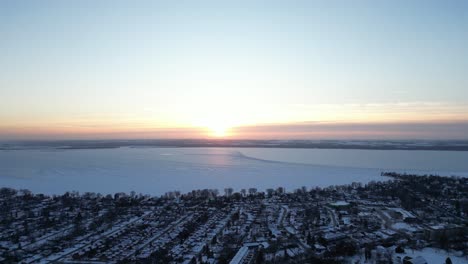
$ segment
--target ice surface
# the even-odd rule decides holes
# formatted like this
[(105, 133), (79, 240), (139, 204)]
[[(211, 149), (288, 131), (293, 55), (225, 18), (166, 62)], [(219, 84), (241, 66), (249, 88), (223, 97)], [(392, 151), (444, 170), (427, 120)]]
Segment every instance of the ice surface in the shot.
[[(303, 150), (297, 149), (279, 150), (266, 148), (262, 149), (208, 148), (114, 148), (116, 149), (32, 150), (16, 150), (0, 151), (0, 187), (26, 188), (36, 192), (51, 194), (61, 194), (68, 191), (111, 193), (136, 191), (138, 193), (158, 195), (175, 190), (186, 192), (196, 189), (216, 188), (221, 191), (226, 187), (231, 187), (238, 191), (242, 188), (256, 187), (260, 190), (282, 186), (288, 191), (301, 187), (326, 186), (386, 179), (380, 176), (380, 171), (387, 170), (386, 163), (390, 169), (397, 167), (410, 172), (433, 172), (448, 175), (453, 174), (466, 176), (468, 172), (466, 165), (457, 165), (455, 172), (449, 170), (452, 166), (439, 166), (437, 170), (422, 170), (421, 160), (425, 159), (428, 167), (438, 163), (427, 158), (427, 151), (412, 151), (402, 164), (398, 164), (398, 160), (390, 157), (400, 155), (389, 150), (387, 155), (379, 154), (380, 160), (374, 163), (379, 166), (372, 166), (373, 162), (368, 162), (362, 167), (348, 165), (353, 163), (348, 158), (353, 155), (360, 159), (355, 164), (362, 165), (362, 157), (367, 157), (359, 150), (344, 150), (346, 154), (332, 155), (326, 150)], [(433, 157), (438, 160), (443, 159), (445, 154), (446, 163), (450, 164), (454, 158), (468, 161), (468, 152), (460, 152), (456, 154), (446, 151)], [(412, 159), (419, 166), (410, 167)], [(348, 151), (358, 151), (353, 154)], [(349, 157), (343, 160), (343, 155)], [(324, 157), (319, 158), (322, 152)]]

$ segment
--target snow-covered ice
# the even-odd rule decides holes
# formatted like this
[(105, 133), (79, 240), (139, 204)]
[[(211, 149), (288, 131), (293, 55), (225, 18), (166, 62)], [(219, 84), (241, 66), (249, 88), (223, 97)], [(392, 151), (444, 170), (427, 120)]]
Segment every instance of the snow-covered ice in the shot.
[[(158, 195), (175, 190), (186, 192), (196, 189), (215, 188), (222, 190), (227, 187), (231, 187), (238, 191), (242, 188), (256, 187), (260, 190), (282, 186), (288, 191), (305, 186), (309, 187), (318, 186), (322, 187), (359, 182), (365, 183), (374, 180), (385, 180), (380, 175), (381, 171), (399, 167), (409, 172), (420, 171), (423, 167), (420, 160), (432, 155), (438, 161), (441, 155), (448, 155), (447, 159), (464, 160), (468, 159), (468, 152), (451, 153), (446, 151), (441, 154), (428, 154), (424, 151), (410, 151), (415, 165), (409, 166), (411, 158), (405, 158), (405, 162), (400, 164), (390, 157), (401, 155), (393, 151), (388, 151), (386, 155), (380, 152), (380, 159), (374, 163), (364, 162), (375, 150), (364, 152), (360, 150), (343, 150), (345, 154), (333, 149), (335, 157), (327, 150), (307, 149), (231, 148), (117, 148), (111, 149), (41, 150), (36, 149), (0, 151), (0, 187), (26, 188), (36, 192), (52, 194), (60, 194), (66, 191), (70, 191), (110, 193), (135, 191), (139, 193)], [(435, 161), (426, 160), (427, 167), (436, 166), (442, 174), (453, 167), (456, 175), (467, 175), (468, 167), (465, 163), (445, 168)], [(348, 151), (354, 151), (356, 157), (355, 166), (350, 166), (353, 153)], [(389, 167), (382, 166), (385, 160)]]

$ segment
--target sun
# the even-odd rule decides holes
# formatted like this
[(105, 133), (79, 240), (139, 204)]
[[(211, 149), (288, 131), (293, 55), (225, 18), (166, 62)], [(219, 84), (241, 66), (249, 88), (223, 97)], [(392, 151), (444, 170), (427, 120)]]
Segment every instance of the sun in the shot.
[(205, 136), (213, 138), (224, 138), (233, 136), (233, 128), (235, 127), (235, 123), (231, 120), (225, 117), (227, 116), (215, 115), (216, 116), (211, 115), (211, 116), (203, 118), (196, 122), (193, 122), (194, 126), (201, 127), (204, 131)]
[(229, 127), (225, 125), (219, 124), (212, 124), (214, 125), (210, 125), (209, 128), (211, 131), (212, 136), (217, 137), (219, 138), (228, 136), (228, 133)]

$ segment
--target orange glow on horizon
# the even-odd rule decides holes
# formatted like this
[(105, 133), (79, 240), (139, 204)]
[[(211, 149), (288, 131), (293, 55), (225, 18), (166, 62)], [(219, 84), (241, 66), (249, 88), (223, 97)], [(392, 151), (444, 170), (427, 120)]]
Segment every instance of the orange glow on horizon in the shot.
[(111, 123), (99, 125), (79, 125), (74, 123), (62, 124), (53, 124), (49, 126), (34, 124), (27, 126), (0, 126), (0, 140), (17, 139), (193, 139), (197, 138), (228, 139), (346, 139), (352, 138), (367, 139), (395, 139), (399, 138), (424, 139), (434, 138), (441, 139), (466, 139), (466, 129), (468, 125), (468, 120), (456, 120), (419, 121), (377, 122), (300, 122), (238, 125), (233, 122), (228, 122), (223, 118), (214, 118), (202, 123), (184, 126), (158, 126), (144, 125), (140, 123), (117, 124)]

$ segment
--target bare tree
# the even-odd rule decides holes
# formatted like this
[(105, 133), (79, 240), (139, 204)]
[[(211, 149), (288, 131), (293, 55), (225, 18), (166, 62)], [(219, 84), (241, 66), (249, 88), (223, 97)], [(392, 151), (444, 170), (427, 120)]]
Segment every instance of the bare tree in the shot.
[(230, 188), (225, 188), (224, 191), (225, 192), (225, 196), (231, 196), (233, 192), (233, 188), (228, 187)]

